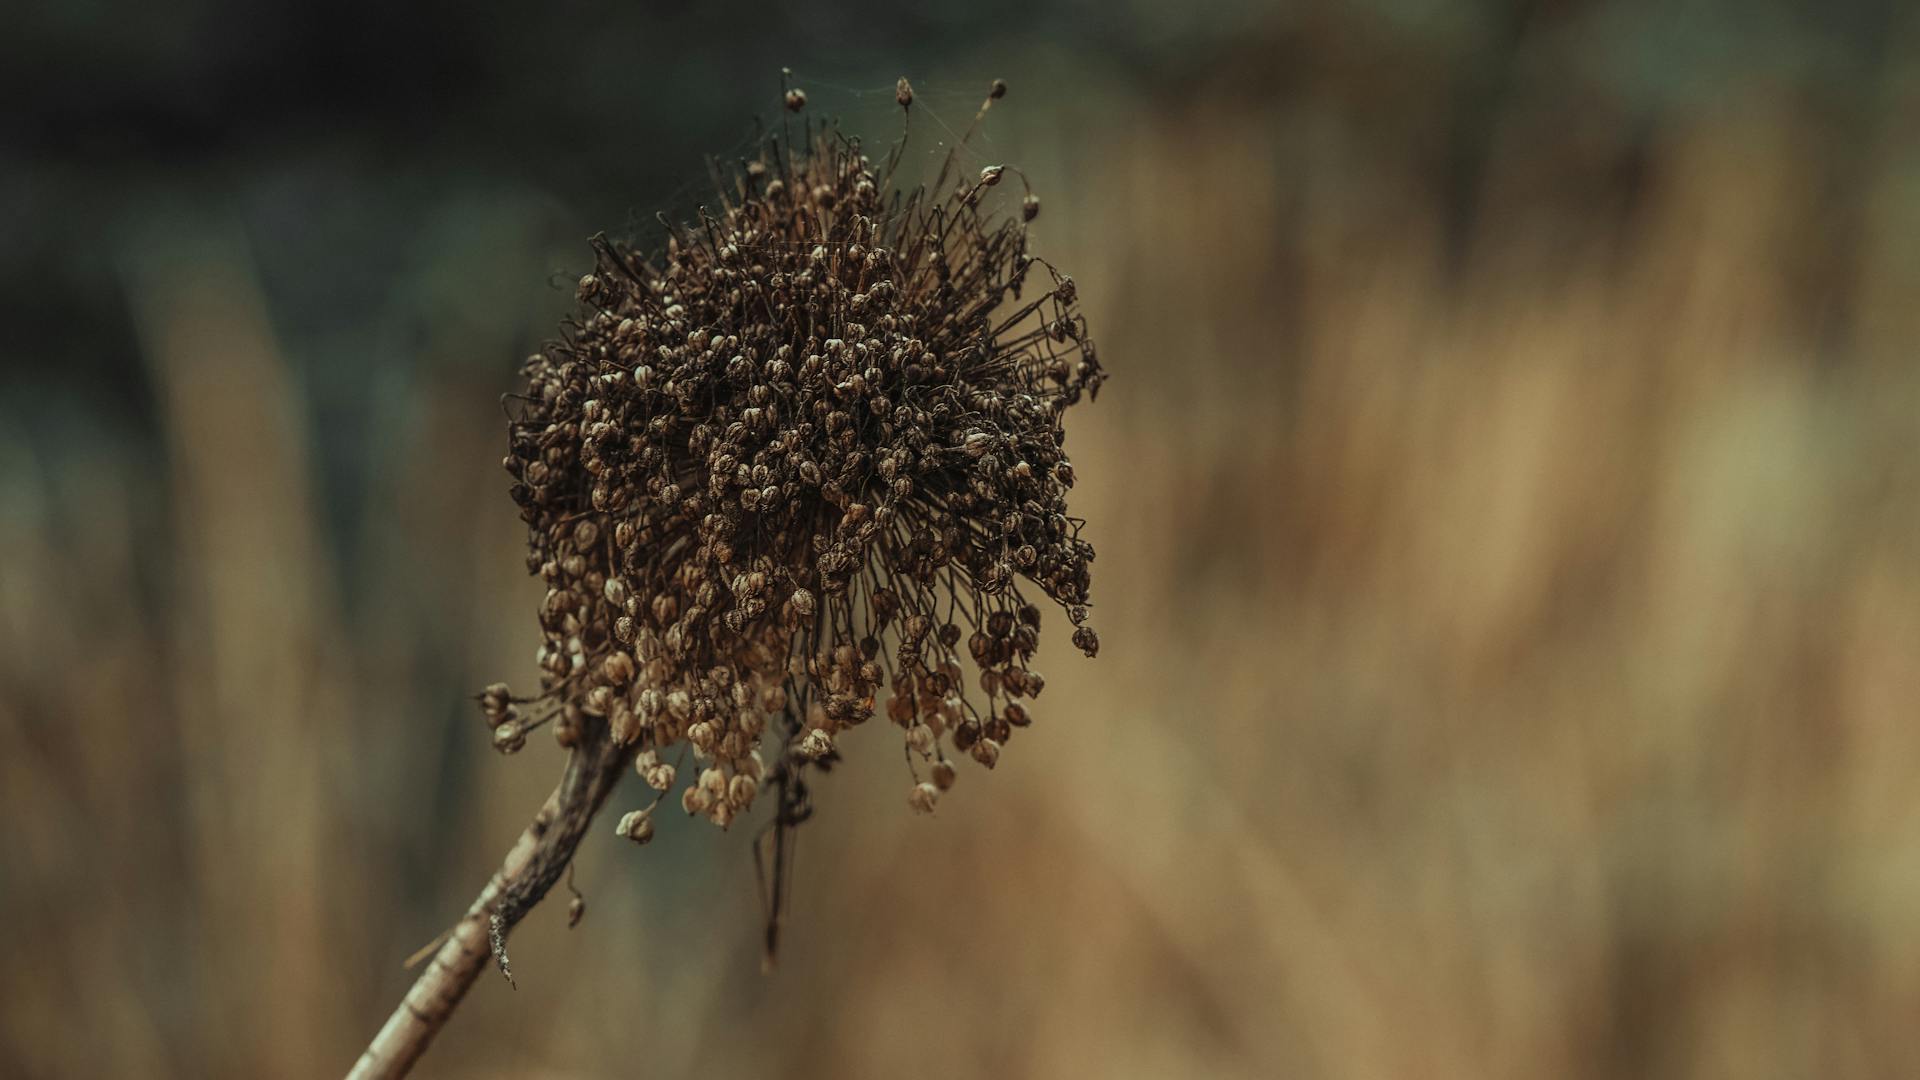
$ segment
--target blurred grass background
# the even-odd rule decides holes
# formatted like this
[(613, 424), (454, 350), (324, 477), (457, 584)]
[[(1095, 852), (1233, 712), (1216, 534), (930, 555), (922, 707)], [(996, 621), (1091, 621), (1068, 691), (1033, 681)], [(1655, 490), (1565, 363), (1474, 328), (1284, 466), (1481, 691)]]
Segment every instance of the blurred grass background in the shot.
[(12, 17), (0, 54), (0, 852), (0, 1072), (10, 1076), (323, 1076), (344, 1071), (410, 980), (398, 963), (458, 913), (552, 784), (561, 755), (544, 739), (514, 760), (491, 754), (468, 695), (495, 678), (532, 682), (534, 589), (498, 461), (514, 367), (567, 310), (589, 233), (695, 205), (703, 154), (726, 150), (774, 108), (779, 66), (875, 146), (896, 135), (892, 78), (913, 76), (925, 114), (961, 127), (990, 77), (1011, 83), (979, 153), (1022, 165), (1045, 201), (1035, 243), (1076, 278), (1113, 383), (1069, 425), (1096, 562), (1100, 659), (1082, 661), (1053, 627), (1040, 718), (991, 776), (967, 775), (933, 820), (913, 818), (884, 739), (817, 787), (781, 967), (762, 976), (750, 834), (671, 822), (644, 852), (614, 839), (610, 822), (644, 798), (631, 781), (580, 853), (581, 927), (550, 902), (514, 938), (518, 993), (486, 976), (422, 1065), (419, 1076), (1896, 1077), (1920, 1075), (1920, 558), (1920, 18), (1899, 3), (1110, 4), (985, 0), (929, 11), (872, 2), (748, 13), (725, 5), (388, 5), (177, 0), (140, 9), (74, 2)]

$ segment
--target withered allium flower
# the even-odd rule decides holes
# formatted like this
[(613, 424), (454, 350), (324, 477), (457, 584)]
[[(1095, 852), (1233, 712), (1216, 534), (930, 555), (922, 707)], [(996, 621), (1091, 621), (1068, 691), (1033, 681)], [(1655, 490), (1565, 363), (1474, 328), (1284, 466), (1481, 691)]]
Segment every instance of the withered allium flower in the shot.
[[(529, 568), (550, 587), (541, 609), (543, 694), (525, 714), (497, 687), (485, 699), (500, 748), (516, 750), (529, 728), (552, 716), (563, 744), (585, 723), (605, 722), (619, 743), (638, 745), (638, 770), (662, 791), (684, 780), (683, 807), (724, 826), (751, 805), (773, 761), (829, 759), (839, 736), (884, 706), (917, 767), (908, 802), (925, 811), (954, 780), (952, 753), (991, 767), (1045, 684), (1032, 668), (1044, 598), (1064, 607), (1088, 656), (1098, 639), (1086, 622), (1092, 550), (1066, 505), (1075, 474), (1064, 450), (1063, 412), (1103, 380), (1070, 280), (1027, 251), (1027, 227), (1039, 204), (1029, 193), (1016, 214), (999, 213), (995, 190), (1012, 171), (996, 164), (959, 178), (953, 154), (932, 187), (893, 190), (899, 150), (879, 167), (830, 125), (807, 122), (796, 146), (771, 137), (727, 179), (714, 204), (648, 254), (596, 238), (597, 266), (578, 283), (580, 310), (559, 339), (529, 359), (505, 464), (529, 530)], [(682, 778), (667, 753), (684, 741), (702, 769)]]
[[(557, 787), (463, 918), (431, 949), (432, 960), (350, 1074), (357, 1078), (400, 1076), (424, 1051), (491, 954), (506, 973), (505, 936), (566, 872), (582, 833), (630, 762), (660, 796), (618, 822), (618, 833), (641, 844), (654, 836), (653, 809), (677, 785), (685, 809), (727, 826), (767, 788), (777, 791), (776, 889), (786, 828), (806, 817), (805, 771), (832, 763), (841, 736), (883, 708), (907, 751), (909, 806), (928, 812), (955, 781), (957, 756), (992, 767), (1045, 684), (1031, 667), (1045, 599), (1066, 609), (1076, 645), (1091, 657), (1099, 640), (1086, 624), (1092, 552), (1066, 502), (1075, 475), (1064, 451), (1063, 413), (1104, 380), (1070, 280), (1026, 249), (1040, 203), (1029, 190), (1011, 213), (1010, 167), (959, 168), (967, 137), (947, 153), (931, 185), (901, 184), (904, 138), (878, 166), (832, 126), (802, 119), (798, 138), (768, 136), (724, 178), (711, 206), (648, 253), (596, 239), (597, 266), (579, 282), (580, 310), (525, 368), (526, 392), (512, 399), (506, 467), (529, 534), (528, 568), (544, 580), (540, 693), (520, 699), (498, 683), (479, 696), (498, 749), (513, 753), (544, 723), (571, 752)], [(910, 114), (914, 90), (900, 79), (894, 100)], [(995, 80), (974, 125), (1007, 90)], [(785, 109), (802, 114), (806, 95), (789, 87)], [(780, 906), (776, 890), (767, 936), (771, 955)]]

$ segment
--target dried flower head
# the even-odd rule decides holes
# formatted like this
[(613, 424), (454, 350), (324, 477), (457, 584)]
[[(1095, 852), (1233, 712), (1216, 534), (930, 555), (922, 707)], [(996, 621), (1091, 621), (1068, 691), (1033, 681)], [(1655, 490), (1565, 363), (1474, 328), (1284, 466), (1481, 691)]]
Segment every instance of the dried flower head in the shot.
[[(529, 702), (490, 686), (480, 701), (501, 750), (517, 749), (528, 729), (558, 715), (569, 738), (598, 723), (636, 754), (637, 772), (662, 792), (689, 776), (680, 804), (723, 825), (749, 808), (759, 787), (836, 758), (841, 734), (869, 719), (883, 700), (913, 763), (931, 763), (931, 781), (915, 776), (911, 805), (925, 811), (954, 782), (953, 756), (992, 766), (1045, 683), (1028, 665), (1038, 645), (1042, 598), (1064, 608), (1087, 655), (1098, 647), (1087, 621), (1092, 551), (1066, 501), (1075, 475), (1064, 450), (1063, 413), (1104, 380), (1070, 280), (1028, 252), (1027, 226), (1039, 204), (1030, 194), (1010, 213), (987, 191), (1018, 170), (991, 164), (967, 178), (953, 150), (931, 186), (897, 187), (900, 146), (879, 166), (831, 125), (804, 120), (800, 139), (767, 138), (726, 177), (713, 205), (648, 253), (596, 238), (597, 265), (578, 282), (579, 311), (556, 340), (526, 362), (504, 463), (529, 533), (528, 566), (548, 587), (540, 608), (542, 692)], [(651, 818), (629, 814), (619, 832), (643, 842)], [(666, 759), (678, 748), (695, 763), (677, 771)], [(789, 110), (806, 105), (797, 87), (784, 96)]]

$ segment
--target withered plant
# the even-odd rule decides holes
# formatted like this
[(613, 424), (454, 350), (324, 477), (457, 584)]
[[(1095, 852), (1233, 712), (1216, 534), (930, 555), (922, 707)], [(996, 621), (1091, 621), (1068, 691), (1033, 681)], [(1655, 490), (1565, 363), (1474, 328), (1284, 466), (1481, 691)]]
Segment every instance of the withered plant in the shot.
[[(1028, 227), (1041, 205), (1014, 167), (962, 167), (967, 140), (1007, 87), (995, 80), (964, 138), (948, 149), (931, 183), (904, 183), (905, 137), (877, 164), (832, 124), (806, 119), (801, 89), (785, 90), (786, 119), (742, 160), (722, 164), (715, 200), (650, 252), (595, 237), (596, 266), (578, 282), (579, 310), (524, 368), (526, 391), (511, 398), (505, 467), (528, 530), (527, 568), (544, 582), (538, 692), (523, 696), (498, 683), (478, 696), (495, 748), (512, 754), (543, 727), (569, 752), (561, 781), (356, 1066), (355, 1077), (399, 1076), (417, 1059), (491, 956), (510, 979), (504, 939), (560, 878), (593, 816), (628, 767), (658, 793), (650, 805), (619, 820), (617, 833), (640, 844), (654, 836), (654, 809), (674, 790), (684, 811), (726, 828), (768, 794), (775, 849), (766, 950), (777, 947), (787, 834), (809, 814), (808, 774), (827, 769), (882, 702), (906, 754), (906, 804), (927, 813), (956, 782), (960, 758), (992, 769), (1045, 685), (1029, 664), (1038, 646), (1043, 599), (1065, 608), (1077, 647), (1092, 657), (1099, 641), (1087, 623), (1092, 549), (1067, 505), (1075, 473), (1064, 451), (1064, 412), (1104, 380), (1070, 279), (1028, 250)], [(914, 91), (902, 78), (895, 99), (910, 118)]]

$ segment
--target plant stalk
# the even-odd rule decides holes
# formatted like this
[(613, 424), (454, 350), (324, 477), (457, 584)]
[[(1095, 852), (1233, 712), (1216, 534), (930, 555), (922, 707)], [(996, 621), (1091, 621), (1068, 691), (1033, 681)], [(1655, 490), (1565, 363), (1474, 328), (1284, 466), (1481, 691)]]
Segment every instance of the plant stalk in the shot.
[(615, 745), (603, 725), (589, 723), (572, 749), (561, 780), (458, 923), (448, 933), (426, 967), (348, 1074), (348, 1080), (387, 1080), (405, 1075), (428, 1047), (492, 956), (506, 975), (505, 938), (530, 909), (540, 901), (564, 873), (586, 829), (626, 767), (631, 751)]

